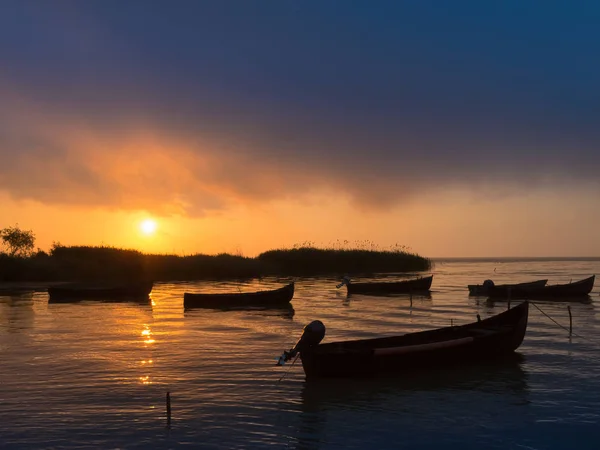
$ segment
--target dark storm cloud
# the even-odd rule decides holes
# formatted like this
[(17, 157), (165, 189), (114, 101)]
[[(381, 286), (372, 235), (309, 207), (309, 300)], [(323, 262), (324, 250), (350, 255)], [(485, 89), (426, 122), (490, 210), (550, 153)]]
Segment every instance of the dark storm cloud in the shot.
[[(364, 205), (385, 205), (411, 197), (421, 191), (458, 186), (478, 188), (481, 184), (529, 186), (567, 179), (596, 180), (600, 163), (600, 89), (597, 82), (600, 71), (600, 9), (592, 3), (514, 2), (361, 2), (297, 1), (59, 2), (25, 1), (5, 2), (0, 19), (0, 92), (6, 100), (0, 104), (0, 149), (4, 163), (0, 168), (0, 187), (16, 195), (51, 202), (107, 204), (130, 207), (175, 201), (190, 213), (221, 207), (230, 200), (284, 198), (327, 187), (348, 194)], [(16, 174), (29, 170), (37, 175), (27, 183)], [(153, 153), (131, 148), (152, 141)], [(139, 167), (122, 173), (116, 164)]]

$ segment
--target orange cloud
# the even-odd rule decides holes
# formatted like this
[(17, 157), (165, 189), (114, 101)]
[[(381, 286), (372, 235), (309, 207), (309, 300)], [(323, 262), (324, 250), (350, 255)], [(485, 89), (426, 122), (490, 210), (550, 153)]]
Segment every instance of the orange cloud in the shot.
[[(125, 107), (120, 113), (118, 100), (107, 109), (99, 107), (96, 118), (93, 105), (84, 104), (81, 111), (59, 105), (54, 108), (21, 95), (22, 90), (0, 82), (0, 93), (5, 101), (0, 106), (0, 152), (3, 162), (0, 168), (0, 188), (16, 199), (30, 199), (50, 204), (149, 211), (154, 214), (200, 216), (217, 213), (242, 204), (258, 204), (287, 199), (307, 201), (322, 191), (349, 199), (355, 207), (365, 210), (384, 210), (430, 193), (465, 186), (472, 187), (471, 192), (499, 197), (519, 195), (523, 185), (529, 189), (548, 185), (545, 174), (553, 171), (529, 170), (530, 165), (541, 166), (539, 161), (527, 161), (506, 171), (515, 163), (492, 159), (487, 167), (482, 156), (473, 167), (462, 163), (465, 157), (455, 153), (457, 143), (447, 153), (436, 154), (435, 140), (416, 141), (410, 137), (398, 140), (383, 133), (371, 137), (357, 130), (303, 122), (305, 136), (275, 119), (270, 127), (263, 117), (255, 120), (238, 116), (211, 118), (207, 124), (221, 123), (215, 132), (208, 126), (199, 126), (197, 131), (189, 125), (196, 120), (201, 123), (204, 115), (168, 119), (166, 114)], [(560, 173), (550, 178), (553, 184), (571, 177)]]

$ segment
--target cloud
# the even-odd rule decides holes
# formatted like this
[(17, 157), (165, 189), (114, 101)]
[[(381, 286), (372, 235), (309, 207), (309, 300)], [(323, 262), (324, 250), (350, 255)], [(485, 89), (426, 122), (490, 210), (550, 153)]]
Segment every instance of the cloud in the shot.
[(61, 2), (58, 8), (15, 1), (0, 20), (0, 50), (6, 57), (0, 76), (0, 157), (0, 188), (16, 198), (29, 198), (49, 203), (150, 210), (156, 213), (200, 215), (225, 209), (230, 205), (302, 197), (324, 190), (339, 192), (363, 208), (386, 208), (418, 197), (422, 194), (460, 187), (481, 195), (509, 195), (536, 187), (556, 189), (556, 183), (595, 183), (600, 162), (596, 79), (600, 67), (595, 46), (600, 33), (593, 25), (598, 9), (537, 7), (529, 2), (503, 2), (503, 6), (464, 2), (451, 7), (443, 2), (404, 6), (391, 2), (375, 7), (304, 2), (179, 2), (175, 5), (131, 2), (125, 4), (106, 2)]

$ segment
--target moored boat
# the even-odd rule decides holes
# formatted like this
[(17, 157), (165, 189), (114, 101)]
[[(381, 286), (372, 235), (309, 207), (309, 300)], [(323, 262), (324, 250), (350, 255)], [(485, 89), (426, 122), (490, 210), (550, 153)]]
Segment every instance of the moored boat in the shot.
[(485, 280), (482, 285), (468, 285), (469, 295), (474, 296), (487, 296), (491, 287), (495, 287), (504, 289), (513, 288), (511, 289), (518, 288), (543, 287), (547, 285), (548, 279), (539, 280), (528, 282), (510, 284), (494, 285), (493, 280)]
[(508, 310), (490, 318), (461, 326), (452, 326), (428, 331), (424, 331), (389, 337), (336, 342), (321, 344), (325, 334), (325, 327), (321, 321), (314, 321), (307, 325), (301, 338), (292, 349), (283, 353), (278, 362), (279, 366), (299, 355), (307, 379), (334, 377), (355, 377), (370, 376), (387, 373), (407, 373), (415, 369), (444, 367), (493, 359), (511, 354), (522, 344), (527, 327), (529, 302), (524, 302)]
[(433, 275), (425, 277), (398, 281), (384, 281), (362, 282), (357, 283), (351, 282), (350, 277), (344, 277), (341, 283), (335, 287), (339, 288), (346, 284), (348, 294), (363, 294), (378, 295), (397, 294), (424, 293), (429, 292), (432, 284)]
[(144, 281), (140, 282), (118, 283), (70, 283), (48, 287), (49, 301), (54, 302), (64, 302), (82, 300), (133, 300), (148, 299), (153, 287), (153, 282)]
[(587, 299), (593, 288), (595, 280), (595, 275), (591, 277), (565, 284), (548, 285), (541, 287), (515, 287), (515, 288), (499, 286), (490, 286), (488, 294), (489, 298), (496, 300), (501, 299), (516, 299), (539, 300), (562, 300), (560, 301)]
[(273, 307), (284, 306), (290, 303), (293, 297), (295, 285), (293, 282), (277, 289), (251, 292), (221, 293), (184, 293), (184, 308), (192, 308), (196, 307), (213, 308), (242, 307), (249, 307), (253, 306), (266, 307)]

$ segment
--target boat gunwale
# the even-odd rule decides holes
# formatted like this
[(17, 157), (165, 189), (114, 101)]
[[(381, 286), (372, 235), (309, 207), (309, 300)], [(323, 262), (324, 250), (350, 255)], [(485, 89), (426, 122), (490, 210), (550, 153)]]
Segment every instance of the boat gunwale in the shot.
[(433, 279), (433, 274), (428, 276), (408, 279), (406, 280), (384, 281), (371, 281), (354, 282), (350, 281), (349, 285), (353, 287), (371, 287), (386, 286), (384, 287), (399, 285), (408, 285), (415, 282), (424, 281), (426, 282)]
[[(392, 343), (397, 340), (409, 337), (417, 337), (429, 334), (442, 334), (448, 332), (462, 332), (480, 328), (493, 328), (489, 324), (495, 322), (501, 322), (503, 330), (500, 330), (498, 326), (494, 327), (499, 331), (493, 334), (512, 333), (514, 327), (504, 323), (508, 321), (509, 316), (521, 317), (528, 314), (529, 302), (525, 301), (518, 305), (499, 314), (487, 318), (483, 320), (455, 326), (453, 325), (445, 327), (419, 331), (384, 337), (329, 342), (320, 344), (304, 351), (306, 353), (312, 353), (321, 354), (330, 352), (337, 353), (344, 350), (348, 351), (359, 350), (373, 350), (379, 348), (390, 348), (391, 345), (386, 347), (385, 343)], [(397, 347), (416, 345), (407, 342), (405, 345), (401, 345), (393, 344)], [(451, 339), (432, 340), (431, 342), (443, 342)], [(515, 326), (519, 322), (515, 320)]]
[[(506, 283), (495, 285), (491, 288), (502, 288), (504, 289), (517, 287), (518, 288), (524, 287), (523, 288), (531, 286), (532, 287), (541, 287), (546, 286), (549, 280), (547, 279), (539, 279), (541, 280), (536, 280), (528, 282), (514, 283)], [(483, 290), (489, 290), (490, 287), (487, 287), (482, 284), (469, 284), (467, 286), (470, 291), (482, 289)]]
[(267, 290), (244, 292), (229, 292), (207, 293), (200, 293), (184, 292), (184, 298), (195, 299), (202, 299), (223, 298), (221, 299), (230, 298), (239, 298), (268, 295), (274, 295), (286, 292), (289, 290), (295, 290), (295, 282), (291, 282), (277, 289)]
[(488, 297), (494, 300), (510, 298), (527, 300), (529, 299), (542, 300), (546, 299), (568, 301), (571, 299), (578, 300), (584, 298), (588, 298), (593, 289), (595, 282), (595, 275), (574, 282), (552, 285), (548, 285), (541, 287), (503, 288), (501, 287), (491, 288), (488, 293)]

